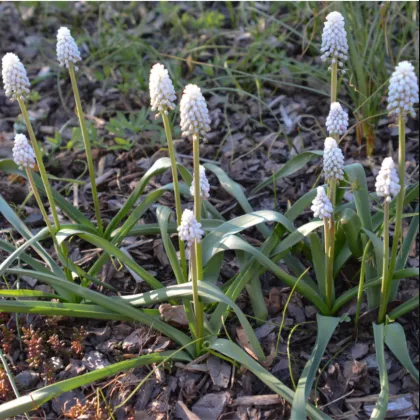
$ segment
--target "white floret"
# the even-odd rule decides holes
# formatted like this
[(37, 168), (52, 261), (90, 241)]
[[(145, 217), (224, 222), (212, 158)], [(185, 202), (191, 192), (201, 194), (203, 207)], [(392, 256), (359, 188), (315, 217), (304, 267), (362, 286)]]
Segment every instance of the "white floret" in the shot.
[(183, 136), (204, 136), (210, 129), (210, 119), (206, 101), (198, 86), (190, 84), (186, 86), (180, 103), (181, 129)]
[(387, 108), (389, 115), (401, 116), (405, 118), (408, 114), (413, 118), (415, 118), (414, 104), (419, 101), (419, 92), (418, 81), (415, 70), (413, 65), (407, 61), (403, 61), (398, 64), (390, 79), (388, 100), (388, 104)]
[(7, 97), (10, 97), (14, 99), (20, 99), (26, 97), (30, 92), (30, 83), (24, 66), (16, 55), (12, 53), (8, 53), (3, 56), (2, 63), (2, 75), (5, 93)]
[(341, 150), (338, 146), (336, 141), (333, 138), (329, 137), (325, 139), (324, 147), (323, 166), (324, 172), (324, 176), (326, 180), (344, 180), (344, 158), (343, 154)]
[(337, 102), (332, 102), (330, 109), (326, 122), (327, 130), (330, 136), (336, 135), (340, 135), (344, 134), (347, 130), (348, 126), (348, 114), (342, 109), (341, 105)]
[[(200, 197), (204, 199), (208, 199), (210, 196), (210, 186), (206, 175), (204, 166), (200, 165), (199, 169), (200, 175)], [(190, 192), (193, 197), (194, 195), (194, 177), (190, 188)]]
[(315, 198), (312, 203), (311, 209), (314, 213), (314, 217), (319, 218), (331, 218), (333, 212), (333, 208), (331, 203), (323, 187), (319, 186), (317, 189), (317, 194)]
[(198, 223), (193, 212), (189, 209), (185, 209), (182, 215), (181, 222), (177, 229), (178, 230), (179, 238), (183, 241), (187, 243), (187, 247), (190, 248), (193, 246), (195, 241), (200, 242), (204, 234), (201, 223)]
[(149, 87), (151, 102), (151, 107), (152, 111), (162, 112), (166, 114), (168, 113), (168, 109), (174, 109), (176, 97), (174, 88), (167, 69), (161, 64), (157, 63), (152, 68), (150, 74)]
[(16, 164), (21, 168), (28, 168), (33, 169), (35, 166), (35, 154), (25, 135), (21, 134), (16, 134), (14, 142), (13, 153), (13, 159)]
[[(65, 27), (61, 27), (57, 33), (57, 43), (56, 47), (57, 59), (59, 62), (60, 66), (66, 66), (68, 69), (71, 64), (75, 64), (80, 61), (81, 61), (81, 57), (79, 49), (74, 39), (71, 34), (69, 29)], [(77, 66), (74, 66), (75, 70), (79, 70)]]
[(381, 168), (377, 177), (375, 186), (378, 196), (384, 197), (386, 201), (391, 201), (392, 197), (395, 197), (400, 191), (399, 177), (395, 167), (394, 160), (390, 157), (386, 157), (383, 161)]
[(345, 24), (344, 17), (338, 12), (334, 11), (327, 15), (323, 30), (321, 52), (324, 54), (320, 57), (324, 61), (331, 60), (331, 64), (338, 63), (339, 67), (343, 66), (348, 57), (348, 49), (347, 34), (345, 28)]

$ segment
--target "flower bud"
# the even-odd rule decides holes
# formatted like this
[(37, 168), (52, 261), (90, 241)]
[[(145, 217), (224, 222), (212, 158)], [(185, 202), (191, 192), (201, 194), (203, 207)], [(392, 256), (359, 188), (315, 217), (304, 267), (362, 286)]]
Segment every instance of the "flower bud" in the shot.
[(325, 192), (324, 188), (320, 185), (317, 189), (317, 194), (315, 198), (312, 203), (311, 209), (314, 213), (314, 217), (319, 218), (331, 218), (333, 211), (333, 207), (328, 197)]
[(392, 157), (388, 157), (384, 159), (380, 170), (375, 183), (376, 192), (380, 197), (384, 197), (387, 202), (391, 201), (392, 197), (397, 195), (400, 191), (399, 177), (394, 164)]
[(181, 125), (182, 136), (204, 136), (210, 129), (210, 120), (207, 105), (199, 87), (195, 85), (190, 84), (185, 87), (183, 95), (181, 99), (180, 107)]
[(329, 135), (331, 136), (344, 134), (347, 130), (348, 126), (348, 114), (342, 109), (341, 105), (337, 102), (332, 102), (329, 113), (326, 121), (326, 125)]
[(344, 18), (339, 12), (334, 11), (327, 15), (323, 30), (321, 52), (324, 54), (320, 57), (324, 61), (330, 59), (332, 64), (338, 63), (339, 67), (343, 66), (348, 57), (348, 49), (347, 34), (346, 34)]
[(161, 64), (157, 63), (151, 68), (149, 83), (149, 87), (151, 102), (151, 107), (152, 111), (156, 111), (159, 113), (163, 112), (167, 115), (168, 109), (174, 109), (176, 97), (174, 88), (167, 69)]
[(204, 234), (201, 223), (198, 223), (193, 212), (189, 209), (185, 209), (182, 215), (181, 222), (177, 229), (178, 231), (179, 237), (182, 241), (187, 242), (188, 249), (194, 245), (194, 241), (200, 242)]
[(22, 99), (30, 93), (30, 84), (25, 68), (19, 59), (14, 53), (8, 53), (4, 55), (2, 62), (2, 75), (5, 93), (7, 97), (10, 97), (14, 99)]
[[(199, 169), (200, 177), (200, 197), (204, 199), (208, 199), (210, 196), (209, 194), (210, 190), (210, 186), (207, 178), (206, 175), (204, 166), (200, 165)], [(193, 197), (194, 195), (194, 177), (190, 188), (190, 192)]]
[(333, 138), (329, 137), (325, 140), (324, 148), (323, 167), (325, 180), (340, 180), (344, 179), (344, 158), (343, 154), (341, 150), (338, 146), (336, 141)]
[(27, 168), (33, 169), (35, 166), (35, 154), (25, 135), (21, 134), (16, 134), (14, 142), (13, 153), (13, 159), (16, 164), (21, 168)]
[[(76, 43), (73, 37), (72, 37), (69, 29), (65, 27), (61, 27), (57, 33), (57, 42), (56, 47), (57, 59), (59, 62), (60, 66), (65, 66), (69, 69), (70, 64), (75, 64), (81, 60), (80, 52)], [(75, 70), (77, 71), (79, 67), (75, 66)]]
[(390, 115), (403, 116), (405, 119), (408, 113), (413, 118), (415, 118), (414, 104), (419, 101), (419, 93), (418, 80), (413, 65), (407, 61), (403, 61), (398, 64), (390, 79), (389, 89), (388, 104), (387, 109)]

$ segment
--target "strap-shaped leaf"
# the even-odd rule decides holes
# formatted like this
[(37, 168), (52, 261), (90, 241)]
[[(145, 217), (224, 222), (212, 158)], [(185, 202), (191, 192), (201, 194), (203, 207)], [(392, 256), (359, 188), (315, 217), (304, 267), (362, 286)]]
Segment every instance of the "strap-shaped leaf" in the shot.
[[(210, 343), (210, 348), (238, 362), (241, 366), (245, 366), (266, 385), (275, 392), (291, 404), (294, 398), (294, 392), (280, 381), (254, 360), (244, 351), (234, 343), (225, 339), (217, 339)], [(305, 419), (307, 414), (312, 420), (332, 420), (329, 416), (305, 401), (303, 408), (304, 410), (304, 416), (299, 419), (300, 420)]]
[[(408, 347), (405, 333), (403, 327), (398, 323), (392, 323), (387, 325), (385, 333), (385, 342), (394, 355), (398, 360), (411, 375), (415, 379), (418, 384), (419, 382), (419, 370), (415, 366), (411, 359), (408, 351)], [(417, 296), (417, 306), (418, 302), (419, 296)]]
[(318, 326), (316, 343), (312, 351), (311, 356), (305, 366), (300, 377), (293, 400), (291, 416), (291, 420), (303, 420), (306, 416), (306, 409), (305, 409), (314, 380), (326, 348), (336, 328), (342, 319), (337, 317), (328, 317), (317, 314), (317, 326)]
[(380, 384), (381, 390), (371, 416), (370, 418), (373, 419), (381, 420), (385, 419), (388, 407), (389, 393), (389, 387), (385, 356), (384, 350), (385, 328), (384, 324), (376, 325), (378, 324), (373, 324), (374, 337), (376, 357), (378, 365), (379, 374), (380, 378)]

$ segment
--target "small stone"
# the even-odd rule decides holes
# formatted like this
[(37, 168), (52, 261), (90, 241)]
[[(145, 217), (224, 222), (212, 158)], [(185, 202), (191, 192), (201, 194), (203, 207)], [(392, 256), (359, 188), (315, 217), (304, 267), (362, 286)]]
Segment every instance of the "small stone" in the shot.
[(103, 354), (97, 351), (92, 351), (87, 354), (87, 355), (86, 354), (82, 360), (83, 365), (89, 370), (91, 371), (103, 368), (111, 364), (109, 362)]
[(84, 400), (84, 396), (82, 392), (78, 390), (73, 391), (69, 391), (64, 393), (53, 399), (52, 404), (52, 408), (55, 413), (60, 416), (69, 411), (73, 407), (77, 404), (78, 400), (81, 402)]
[(212, 420), (216, 419), (220, 416), (228, 402), (230, 396), (228, 392), (221, 393), (208, 394), (202, 397), (197, 403), (193, 405), (192, 409), (193, 413), (197, 415), (201, 420)]
[(17, 387), (21, 390), (25, 390), (33, 388), (39, 381), (39, 374), (35, 372), (30, 370), (26, 370), (16, 375), (15, 380)]
[(207, 361), (207, 367), (214, 385), (220, 388), (226, 388), (229, 383), (231, 375), (231, 366), (223, 361), (219, 358), (214, 356), (210, 356)]
[(140, 348), (140, 344), (142, 341), (142, 330), (138, 329), (133, 331), (130, 335), (126, 337), (122, 343), (122, 349), (126, 351), (131, 353), (138, 352), (139, 348)]

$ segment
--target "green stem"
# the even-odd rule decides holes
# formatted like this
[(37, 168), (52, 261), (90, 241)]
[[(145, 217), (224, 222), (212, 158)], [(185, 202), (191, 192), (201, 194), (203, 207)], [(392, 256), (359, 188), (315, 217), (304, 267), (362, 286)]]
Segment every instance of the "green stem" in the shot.
[[(181, 224), (182, 213), (181, 198), (179, 186), (178, 174), (176, 158), (176, 153), (175, 148), (173, 142), (172, 134), (170, 124), (168, 117), (164, 112), (161, 112), (162, 117), (168, 146), (169, 155), (171, 162), (171, 168), (174, 188), (174, 192), (176, 213), (177, 227)], [(187, 278), (187, 265), (185, 253), (185, 246), (183, 241), (178, 237), (181, 265), (184, 278), (185, 282)]]
[[(335, 299), (334, 294), (334, 278), (333, 274), (334, 268), (334, 262), (335, 228), (334, 211), (333, 213), (326, 228), (326, 238), (327, 236), (326, 245), (328, 242), (328, 247), (326, 247), (326, 288), (327, 306), (331, 310)], [(329, 198), (334, 209), (335, 205), (335, 201), (336, 181), (331, 179), (328, 184), (329, 184)]]
[(101, 216), (100, 213), (100, 207), (97, 190), (96, 184), (95, 173), (94, 165), (92, 155), (91, 146), (88, 134), (78, 88), (73, 64), (70, 64), (69, 69), (70, 78), (74, 96), (76, 104), (77, 113), (81, 130), (86, 154), (89, 173), (90, 178), (91, 188), (95, 211), (96, 218), (99, 232), (103, 233)]
[(56, 231), (60, 229), (60, 224), (57, 213), (53, 197), (51, 188), (43, 162), (42, 153), (40, 149), (34, 133), (26, 107), (25, 103), (21, 98), (17, 98), (30, 138), (33, 150), (34, 150), (37, 162), (37, 164), (49, 203), (54, 221)]
[(389, 251), (389, 202), (385, 200), (384, 208), (384, 212), (383, 245), (383, 267), (381, 293), (380, 305), (379, 309), (378, 324), (384, 323), (385, 318), (387, 309), (392, 276), (391, 278), (388, 273)]
[(361, 267), (360, 276), (357, 295), (357, 300), (354, 325), (355, 337), (357, 334), (357, 330), (360, 314), (362, 299), (364, 288), (365, 281), (366, 261), (370, 244), (371, 243), (369, 240), (367, 244), (366, 244), (362, 258), (362, 262)]
[[(198, 281), (203, 281), (202, 256), (201, 243), (195, 241), (194, 252), (191, 257), (192, 265), (193, 297), (194, 301), (194, 307), (196, 319), (196, 323), (197, 349), (199, 354), (202, 344), (202, 338), (204, 334), (204, 321), (203, 308), (198, 295)], [(193, 155), (194, 177), (194, 212), (197, 222), (201, 223), (201, 200), (200, 177), (199, 168), (200, 164), (199, 157), (199, 140), (198, 136), (193, 136)]]
[(336, 102), (337, 100), (337, 80), (338, 66), (336, 61), (335, 63), (331, 65), (331, 103)]
[[(398, 247), (402, 230), (402, 219), (404, 203), (405, 187), (405, 122), (404, 117), (400, 114), (399, 121), (399, 157), (398, 166), (400, 189), (397, 199), (396, 207), (395, 226), (392, 248), (389, 267), (389, 276), (391, 280), (395, 269), (398, 251)], [(389, 298), (389, 290), (388, 292), (387, 301)]]

